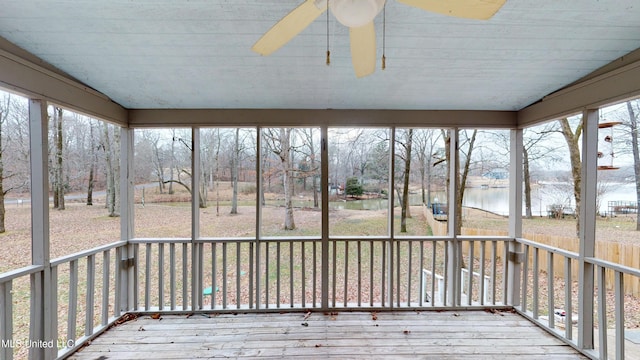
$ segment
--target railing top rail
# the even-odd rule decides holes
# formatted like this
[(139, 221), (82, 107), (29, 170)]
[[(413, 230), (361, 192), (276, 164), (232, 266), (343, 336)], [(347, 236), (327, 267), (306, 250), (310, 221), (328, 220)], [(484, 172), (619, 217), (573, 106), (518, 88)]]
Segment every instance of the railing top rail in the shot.
[(127, 244), (127, 241), (119, 241), (101, 246), (87, 250), (64, 256), (51, 260), (51, 266), (57, 266), (61, 264), (67, 263), (72, 261), (93, 255), (116, 248)]
[(562, 249), (547, 245), (538, 243), (533, 241), (521, 238), (517, 238), (516, 241), (522, 244), (527, 245), (540, 249), (572, 259), (577, 260), (579, 259), (579, 254), (574, 252), (569, 251)]
[(17, 269), (8, 271), (0, 274), (0, 283), (4, 283), (23, 276), (32, 274), (43, 270), (45, 266), (41, 265), (30, 265)]
[(157, 244), (161, 243), (165, 244), (169, 244), (173, 243), (176, 244), (191, 243), (193, 239), (187, 238), (136, 238), (129, 240), (129, 244)]
[(619, 264), (604, 260), (596, 258), (585, 258), (585, 262), (587, 262), (604, 268), (613, 270), (618, 272), (635, 276), (640, 278), (640, 269), (633, 268)]
[(507, 242), (516, 241), (516, 239), (512, 237), (506, 236), (491, 235), (487, 236), (483, 235), (484, 236), (481, 236), (459, 235), (457, 238), (458, 240), (467, 241), (503, 241)]

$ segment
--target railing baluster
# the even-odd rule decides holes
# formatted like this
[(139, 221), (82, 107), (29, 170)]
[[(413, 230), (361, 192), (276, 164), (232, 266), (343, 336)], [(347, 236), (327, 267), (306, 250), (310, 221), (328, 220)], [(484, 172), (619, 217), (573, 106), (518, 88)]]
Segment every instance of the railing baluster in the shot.
[[(139, 253), (139, 244), (133, 244), (133, 257), (134, 261), (133, 276), (133, 309), (138, 311), (139, 307), (139, 268), (140, 270), (139, 262), (140, 258)], [(105, 324), (106, 326), (106, 321)]]
[(370, 254), (369, 265), (369, 302), (370, 306), (373, 306), (374, 302), (374, 252), (375, 248), (373, 240), (369, 240), (369, 250)]
[(524, 245), (523, 254), (524, 252), (524, 257), (522, 267), (523, 274), (522, 283), (521, 309), (524, 313), (527, 311), (528, 301), (528, 290), (529, 268), (529, 251), (530, 247), (528, 245)]
[(290, 290), (289, 297), (290, 307), (293, 308), (294, 304), (294, 261), (293, 263), (294, 258), (293, 249), (294, 251), (293, 245), (293, 241), (289, 241), (289, 284)]
[(306, 280), (307, 282), (306, 275), (306, 260), (305, 241), (301, 241), (300, 245), (301, 257), (301, 304), (304, 309), (306, 306)]
[[(102, 310), (101, 325), (105, 327), (108, 323), (109, 317), (109, 309), (110, 287), (110, 250), (108, 250), (103, 252), (103, 268), (102, 301)], [(53, 282), (52, 286), (57, 288), (57, 282)], [(56, 279), (57, 277), (57, 266), (56, 269)], [(53, 276), (53, 270), (52, 272), (52, 278)], [(139, 291), (136, 288), (135, 291)]]
[(87, 258), (87, 271), (86, 294), (86, 299), (85, 310), (86, 314), (85, 321), (85, 335), (89, 336), (93, 334), (94, 316), (94, 303), (95, 281), (95, 255), (89, 255)]
[[(57, 314), (58, 310), (58, 266), (54, 264), (51, 268), (50, 276), (51, 282), (51, 310)], [(51, 316), (51, 338), (56, 340), (59, 338), (58, 327), (58, 316)], [(53, 351), (54, 355), (57, 355), (57, 351)], [(106, 309), (107, 313), (108, 313), (108, 308)]]
[(411, 306), (411, 296), (412, 278), (413, 248), (413, 242), (409, 241), (407, 241), (408, 251), (408, 263), (407, 284), (407, 306)]
[(572, 284), (573, 286), (572, 273), (571, 258), (565, 256), (565, 279), (564, 277), (565, 285), (565, 304), (564, 308), (565, 312), (565, 337), (570, 340), (572, 339), (572, 329), (573, 325), (572, 312)]
[(182, 250), (182, 306), (183, 310), (187, 310), (189, 306), (188, 289), (189, 289), (188, 284), (188, 252), (189, 246), (187, 243), (183, 243)]
[(203, 309), (204, 289), (204, 243), (197, 243), (192, 245), (197, 247), (198, 251), (197, 256), (198, 254), (198, 267), (197, 265), (198, 277), (197, 275), (198, 282), (196, 287), (197, 291), (195, 293), (199, 298), (197, 302), (199, 309)]
[(361, 307), (362, 303), (361, 303), (362, 281), (361, 273), (362, 269), (361, 258), (362, 260), (361, 252), (362, 250), (361, 241), (357, 241), (357, 263), (358, 267), (357, 272), (357, 307)]
[(489, 289), (486, 289), (485, 284), (485, 255), (486, 241), (482, 241), (480, 244), (480, 269), (479, 292), (480, 302), (479, 300), (480, 305), (486, 305), (486, 301), (489, 300), (485, 298), (485, 292)]
[(503, 302), (502, 300), (503, 305), (507, 305), (508, 295), (509, 286), (508, 282), (509, 274), (509, 247), (507, 243), (503, 243), (503, 283), (502, 287), (503, 297)]
[(169, 267), (170, 285), (170, 309), (175, 311), (176, 307), (176, 280), (175, 257), (175, 243), (171, 243), (169, 247), (169, 261), (170, 263)]
[[(436, 242), (432, 242), (432, 250), (431, 273), (431, 281), (430, 285), (431, 291), (431, 302), (430, 306), (434, 307), (435, 305), (436, 298), (435, 294), (436, 284), (435, 277), (437, 265), (437, 249), (438, 243)], [(445, 289), (439, 289), (439, 291), (443, 291)]]
[(248, 278), (249, 283), (249, 308), (253, 309), (254, 307), (254, 247), (254, 243), (253, 241), (248, 243), (249, 251), (249, 275), (248, 273), (249, 279)]
[(349, 245), (348, 247), (349, 242), (345, 240), (344, 245), (344, 253), (345, 251), (344, 260), (344, 285), (343, 306), (347, 308), (348, 300), (348, 265), (349, 261), (348, 256), (348, 251)]
[(337, 241), (333, 241), (333, 259), (332, 264), (333, 262), (332, 281), (332, 305), (335, 309), (336, 305), (336, 290), (337, 274), (336, 276), (337, 270)]
[(211, 302), (211, 306), (213, 310), (216, 307), (217, 289), (218, 288), (217, 281), (217, 243), (213, 241), (211, 245), (212, 247), (211, 253), (212, 259), (212, 279)]
[(498, 255), (497, 246), (497, 241), (492, 241), (491, 256), (492, 265), (491, 263), (492, 282), (491, 285), (492, 304), (495, 305), (497, 301), (496, 302), (497, 276), (497, 253)]
[(608, 356), (607, 322), (606, 305), (606, 286), (605, 282), (606, 268), (600, 266), (596, 266), (597, 272), (598, 314), (599, 351), (599, 360), (606, 360)]
[(276, 246), (276, 307), (280, 309), (281, 301), (281, 243), (277, 241)]
[(443, 289), (440, 289), (440, 292), (443, 293), (442, 298), (442, 306), (447, 306), (448, 302), (448, 290), (447, 292), (448, 287), (450, 274), (449, 273), (449, 266), (445, 265), (450, 263), (449, 256), (449, 244), (450, 240), (444, 241), (444, 265), (445, 263), (444, 270), (444, 274)]
[(396, 266), (395, 273), (396, 298), (396, 306), (400, 308), (401, 296), (401, 262), (400, 258), (401, 248), (401, 241), (395, 240), (391, 243), (395, 245), (395, 262)]
[[(0, 342), (7, 343), (11, 341), (13, 337), (13, 312), (12, 305), (13, 301), (12, 296), (12, 279), (4, 282), (0, 283)], [(13, 360), (13, 347), (9, 346), (0, 346), (0, 359)]]
[(241, 248), (241, 244), (240, 242), (236, 242), (236, 305), (237, 309), (240, 309), (241, 303)]
[(158, 246), (158, 308), (161, 312), (164, 308), (164, 243), (159, 243)]
[(312, 284), (313, 296), (312, 294), (313, 306), (315, 307), (317, 303), (316, 295), (317, 287), (317, 281), (316, 283), (317, 277), (317, 242), (313, 240), (312, 252), (313, 250), (313, 280)]
[(387, 270), (386, 266), (387, 250), (386, 241), (382, 241), (384, 242), (381, 242), (382, 257), (381, 262), (382, 267), (381, 268), (381, 306), (384, 307), (387, 296), (386, 289), (386, 274)]
[(418, 297), (418, 303), (420, 307), (424, 306), (423, 302), (423, 298), (425, 295), (426, 286), (424, 280), (425, 280), (423, 275), (424, 263), (424, 249), (425, 243), (422, 239), (419, 243), (420, 245), (420, 251), (419, 258), (420, 256), (419, 274), (420, 282), (419, 287), (421, 292), (419, 296)]
[(533, 277), (532, 294), (533, 292), (532, 306), (533, 318), (537, 320), (539, 316), (539, 283), (538, 279), (539, 273), (539, 249), (534, 247), (533, 252)]
[(547, 252), (548, 272), (547, 287), (548, 285), (548, 325), (552, 330), (555, 326), (555, 310), (554, 287), (554, 256), (553, 252)]
[(472, 304), (473, 287), (473, 283), (474, 261), (475, 260), (474, 253), (474, 241), (470, 241), (469, 244), (468, 276), (467, 293), (467, 306)]
[[(223, 250), (222, 258), (223, 256), (222, 262), (223, 260), (222, 269), (223, 273), (222, 278), (223, 276), (222, 283), (222, 305), (223, 309), (227, 309), (227, 247), (228, 244), (225, 240), (222, 244), (222, 252)], [(213, 293), (213, 288), (212, 291)]]
[(269, 266), (270, 261), (269, 250), (271, 246), (270, 242), (266, 242), (265, 245), (265, 308), (269, 308), (270, 299), (269, 298), (270, 281), (271, 281), (270, 277)]
[(616, 352), (615, 359), (623, 359), (625, 356), (625, 340), (624, 299), (624, 274), (618, 271), (615, 271), (614, 283), (615, 293), (615, 312), (616, 334)]
[(148, 243), (145, 246), (145, 304), (145, 310), (148, 311), (150, 310), (150, 293), (151, 289), (150, 285), (151, 281), (151, 259), (152, 247), (151, 249), (152, 244)]
[(68, 301), (67, 336), (67, 342), (70, 343), (74, 342), (76, 338), (76, 327), (77, 309), (78, 267), (78, 260), (74, 260), (70, 262), (69, 275), (69, 297)]

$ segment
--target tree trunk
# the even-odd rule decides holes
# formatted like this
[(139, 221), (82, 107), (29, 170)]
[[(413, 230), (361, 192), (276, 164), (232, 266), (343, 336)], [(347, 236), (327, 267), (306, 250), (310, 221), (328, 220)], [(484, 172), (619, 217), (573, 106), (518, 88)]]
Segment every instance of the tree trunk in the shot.
[(285, 201), (285, 219), (284, 230), (294, 230), (295, 228), (294, 214), (292, 202), (294, 187), (293, 167), (291, 161), (291, 144), (290, 142), (292, 129), (281, 129), (280, 134), (281, 152), (280, 157), (283, 167), (283, 178)]
[(582, 131), (583, 119), (579, 123), (574, 134), (571, 128), (567, 118), (564, 118), (559, 120), (561, 127), (561, 131), (565, 139), (569, 149), (572, 175), (573, 179), (573, 189), (576, 206), (575, 212), (576, 214), (576, 233), (579, 237), (580, 221), (580, 217), (581, 195), (580, 191), (581, 183), (581, 164), (579, 140)]
[[(6, 210), (4, 204), (5, 197), (4, 184), (4, 163), (3, 156), (4, 150), (2, 141), (3, 125), (6, 118), (6, 114), (0, 107), (0, 233), (6, 232), (5, 223), (5, 218)], [(7, 107), (6, 111), (8, 111), (8, 106)], [(7, 106), (9, 102), (8, 101)]]
[(175, 156), (175, 141), (177, 141), (175, 133), (175, 129), (173, 129), (172, 132), (171, 150), (170, 157), (171, 155), (170, 162), (170, 168), (169, 166), (170, 173), (170, 177), (168, 193), (171, 195), (174, 194), (173, 184), (174, 182), (174, 178)]
[[(630, 121), (630, 126), (632, 141), (631, 143), (634, 161), (635, 184), (636, 186), (636, 204), (640, 204), (640, 154), (638, 134), (639, 129), (638, 124), (637, 114), (632, 106), (631, 101), (629, 101), (626, 103)], [(640, 212), (636, 217), (636, 230), (640, 232)]]
[(86, 206), (93, 206), (93, 192), (95, 180), (95, 171), (97, 160), (95, 139), (94, 132), (94, 127), (93, 122), (91, 119), (89, 124), (90, 130), (90, 143), (91, 151), (90, 155), (91, 161), (90, 165), (89, 174), (87, 193), (87, 199)]
[(527, 149), (523, 145), (523, 176), (524, 180), (525, 202), (525, 208), (526, 218), (529, 219), (533, 218), (532, 213), (531, 186), (529, 163), (528, 153)]
[[(458, 196), (456, 198), (456, 234), (459, 235), (461, 234), (462, 222), (462, 210), (463, 198), (470, 167), (472, 153), (473, 151), (477, 133), (477, 129), (475, 129), (472, 134), (469, 144), (468, 150), (462, 174), (456, 173), (457, 176), (460, 177), (458, 192)], [(458, 162), (461, 156), (458, 156)]]
[(55, 108), (55, 112), (58, 119), (56, 125), (56, 135), (57, 133), (55, 148), (56, 146), (56, 162), (57, 194), (58, 199), (57, 204), (57, 210), (65, 210), (64, 193), (64, 183), (63, 158), (63, 130), (62, 126), (63, 116), (63, 112), (62, 108)]
[(234, 147), (232, 155), (231, 173), (232, 183), (232, 197), (231, 214), (238, 214), (238, 177), (239, 155), (240, 148), (239, 139), (239, 135), (240, 128), (236, 128), (235, 134), (235, 138)]
[(406, 153), (404, 175), (403, 192), (402, 196), (401, 215), (401, 226), (400, 233), (407, 233), (406, 219), (411, 217), (409, 209), (409, 183), (412, 149), (413, 129), (409, 129), (407, 137), (406, 149)]

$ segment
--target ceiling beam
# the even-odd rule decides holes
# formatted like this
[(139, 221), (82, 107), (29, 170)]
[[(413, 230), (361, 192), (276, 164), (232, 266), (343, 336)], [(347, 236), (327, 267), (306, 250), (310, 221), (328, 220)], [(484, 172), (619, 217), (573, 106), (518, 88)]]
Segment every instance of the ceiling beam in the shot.
[(154, 127), (211, 126), (227, 126), (231, 127), (244, 126), (316, 126), (325, 125), (338, 127), (343, 126), (389, 126), (393, 125), (412, 127), (465, 127), (488, 128), (516, 128), (517, 113), (512, 111), (479, 111), (405, 110), (356, 110), (280, 109), (131, 109), (129, 113), (129, 127)]
[(48, 101), (65, 108), (123, 126), (127, 126), (127, 110), (111, 100), (106, 96), (74, 79), (6, 40), (0, 36), (0, 87), (22, 94), (29, 97)]
[(546, 96), (536, 103), (522, 109), (518, 113), (518, 127), (530, 126), (540, 122), (559, 118), (581, 112), (586, 109), (593, 109), (631, 99), (640, 96), (640, 48), (610, 63), (562, 89)]

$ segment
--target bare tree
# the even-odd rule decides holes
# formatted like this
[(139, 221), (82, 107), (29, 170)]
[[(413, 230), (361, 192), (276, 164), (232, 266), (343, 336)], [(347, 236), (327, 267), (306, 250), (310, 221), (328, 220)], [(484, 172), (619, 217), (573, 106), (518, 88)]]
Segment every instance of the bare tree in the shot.
[(414, 129), (408, 129), (405, 133), (405, 142), (399, 142), (399, 145), (405, 150), (400, 152), (399, 153), (404, 160), (403, 183), (403, 190), (400, 198), (401, 206), (401, 220), (400, 233), (407, 233), (406, 219), (411, 217), (409, 209), (409, 185), (412, 151), (413, 135)]
[[(636, 205), (640, 204), (640, 147), (639, 136), (640, 126), (639, 122), (640, 112), (640, 100), (635, 100), (633, 101), (627, 101), (626, 106), (628, 117), (623, 123), (627, 128), (630, 134), (630, 144), (632, 149), (633, 159), (633, 165), (635, 177), (636, 197)], [(636, 219), (636, 230), (640, 232), (640, 214), (637, 214)]]
[(292, 201), (294, 182), (294, 172), (291, 154), (292, 149), (291, 142), (294, 129), (290, 128), (283, 128), (275, 129), (271, 128), (264, 131), (264, 137), (267, 148), (279, 158), (282, 172), (284, 189), (285, 203), (285, 217), (284, 230), (293, 230), (296, 228), (294, 220), (294, 214)]
[(110, 217), (115, 217), (119, 216), (118, 201), (119, 203), (119, 188), (118, 184), (119, 174), (119, 132), (111, 129), (113, 126), (103, 122), (103, 135), (101, 143), (101, 146), (105, 153), (106, 177), (107, 181), (106, 196), (106, 207)]
[(60, 210), (65, 210), (64, 193), (65, 188), (64, 183), (63, 152), (63, 109), (59, 107), (54, 107), (53, 126), (55, 152), (53, 164), (54, 164), (54, 177), (53, 192), (54, 208)]
[(91, 118), (89, 121), (89, 133), (90, 139), (89, 143), (90, 149), (90, 156), (89, 173), (87, 191), (87, 198), (86, 205), (90, 206), (93, 205), (93, 191), (95, 183), (95, 176), (96, 168), (98, 164), (98, 159), (96, 149), (96, 141), (94, 133), (94, 122)]
[[(466, 187), (466, 182), (470, 169), (471, 159), (477, 134), (477, 129), (474, 129), (470, 138), (466, 130), (462, 131), (458, 131), (460, 135), (464, 134), (464, 138), (460, 137), (458, 148), (459, 153), (458, 162), (464, 157), (464, 165), (462, 168), (462, 173), (456, 171), (456, 179), (458, 186), (458, 193), (456, 197), (455, 209), (456, 221), (456, 234), (460, 234), (462, 226), (462, 208), (464, 192)], [(445, 140), (445, 160), (449, 165), (451, 156), (450, 152), (451, 130), (442, 130), (443, 136)], [(447, 172), (446, 185), (447, 193), (451, 179)], [(463, 143), (467, 144), (466, 152), (463, 151)]]
[(582, 164), (580, 154), (579, 140), (582, 132), (583, 122), (583, 118), (578, 122), (574, 131), (572, 128), (568, 118), (564, 118), (559, 120), (562, 135), (563, 135), (569, 149), (572, 176), (573, 180), (573, 190), (576, 207), (575, 212), (578, 216), (576, 216), (576, 234), (578, 234), (579, 236), (581, 196), (580, 192), (581, 182), (581, 174)]

